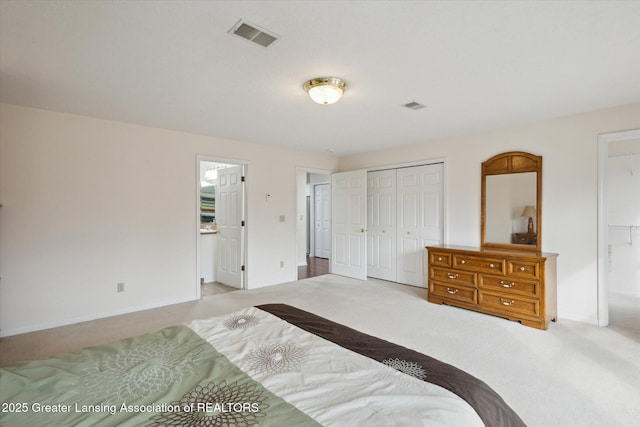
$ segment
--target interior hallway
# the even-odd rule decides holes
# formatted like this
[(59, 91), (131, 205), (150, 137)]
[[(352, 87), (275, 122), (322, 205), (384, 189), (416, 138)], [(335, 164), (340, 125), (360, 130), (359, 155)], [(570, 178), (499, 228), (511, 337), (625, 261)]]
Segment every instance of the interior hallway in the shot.
[(298, 267), (298, 278), (299, 280), (318, 276), (330, 273), (329, 272), (329, 259), (324, 258), (312, 257), (307, 256), (306, 260), (308, 265)]

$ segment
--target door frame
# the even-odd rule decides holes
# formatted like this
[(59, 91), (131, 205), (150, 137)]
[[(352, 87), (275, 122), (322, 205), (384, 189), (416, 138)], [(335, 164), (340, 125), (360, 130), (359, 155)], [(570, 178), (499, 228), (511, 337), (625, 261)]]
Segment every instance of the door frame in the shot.
[(608, 277), (608, 243), (609, 239), (608, 226), (608, 199), (607, 195), (608, 173), (608, 163), (609, 143), (636, 139), (640, 139), (640, 128), (631, 130), (607, 133), (598, 135), (598, 158), (597, 213), (598, 232), (597, 233), (597, 293), (598, 297), (597, 312), (597, 321), (599, 326), (608, 326), (609, 322), (609, 308), (607, 275)]
[(247, 246), (249, 231), (249, 221), (246, 221), (248, 209), (248, 186), (250, 169), (249, 162), (245, 160), (217, 157), (205, 155), (196, 155), (196, 183), (195, 188), (196, 194), (195, 207), (195, 222), (194, 226), (196, 233), (196, 299), (201, 299), (200, 268), (201, 268), (200, 261), (201, 252), (200, 247), (201, 240), (200, 227), (200, 186), (201, 162), (223, 163), (236, 165), (244, 167), (244, 172), (245, 180), (244, 184), (242, 217), (246, 222), (242, 238), (241, 261), (246, 267), (241, 279), (241, 289), (247, 289), (247, 278), (249, 269), (247, 265)]
[[(306, 227), (301, 226), (299, 223), (299, 217), (298, 206), (306, 206), (306, 178), (308, 173), (328, 175), (329, 190), (331, 193), (331, 175), (335, 171), (324, 169), (319, 169), (297, 166), (295, 170), (296, 194), (295, 200), (296, 212), (296, 221), (292, 221), (294, 222), (296, 240), (295, 259), (294, 257), (296, 267), (295, 274), (295, 280), (298, 280), (298, 272), (297, 267), (301, 266), (298, 262), (298, 255), (301, 249), (306, 249), (306, 244), (301, 243), (305, 240), (301, 238), (306, 236)], [(298, 178), (301, 173), (304, 173), (305, 181), (302, 187)], [(305, 221), (309, 221), (311, 218), (305, 218)], [(312, 230), (308, 233), (312, 234)], [(313, 201), (310, 202), (313, 206)]]

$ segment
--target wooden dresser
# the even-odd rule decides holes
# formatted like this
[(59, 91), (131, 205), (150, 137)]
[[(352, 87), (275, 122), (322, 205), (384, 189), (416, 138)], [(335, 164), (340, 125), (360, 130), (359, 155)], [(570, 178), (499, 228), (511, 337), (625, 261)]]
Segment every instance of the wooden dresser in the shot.
[(557, 313), (556, 290), (556, 262), (557, 254), (527, 251), (509, 250), (447, 245), (427, 246), (429, 264), (428, 279), (428, 302), (452, 305), (502, 317), (520, 322), (524, 325), (546, 330), (549, 321), (555, 321)]

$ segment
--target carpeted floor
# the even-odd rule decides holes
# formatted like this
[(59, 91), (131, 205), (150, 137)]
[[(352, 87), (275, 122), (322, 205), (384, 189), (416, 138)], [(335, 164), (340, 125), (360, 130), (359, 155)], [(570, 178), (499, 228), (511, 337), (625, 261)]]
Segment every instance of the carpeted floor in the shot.
[(424, 299), (425, 290), (374, 279), (362, 281), (331, 275), (326, 275), (250, 291), (237, 291), (205, 297), (198, 301), (0, 339), (0, 366), (22, 359), (39, 358), (157, 330), (163, 327), (209, 316), (231, 312), (244, 307), (271, 302), (287, 303), (365, 332), (419, 351), (468, 371), (493, 387), (530, 427), (617, 426), (625, 427), (636, 424), (640, 418), (640, 335), (626, 326), (619, 330), (614, 326), (605, 328), (564, 320), (551, 324), (548, 331), (542, 331), (494, 317), (451, 307), (431, 304)]
[(233, 292), (239, 289), (217, 282), (206, 283), (201, 285), (201, 297), (207, 297), (207, 296), (223, 294), (229, 292)]

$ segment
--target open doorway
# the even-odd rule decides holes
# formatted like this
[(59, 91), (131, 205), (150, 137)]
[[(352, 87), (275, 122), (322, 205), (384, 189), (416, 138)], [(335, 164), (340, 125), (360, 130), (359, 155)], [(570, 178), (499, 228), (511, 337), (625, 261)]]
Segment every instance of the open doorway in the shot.
[(329, 273), (329, 261), (331, 254), (331, 207), (330, 172), (326, 171), (297, 168), (297, 224), (296, 228), (297, 240), (297, 278), (301, 279), (313, 277)]
[(635, 130), (601, 135), (599, 141), (599, 273), (598, 281), (599, 297), (599, 325), (611, 327), (634, 336), (640, 336), (640, 190), (640, 130)]
[(200, 296), (210, 296), (245, 288), (245, 203), (245, 180), (247, 165), (231, 161), (198, 156), (197, 210), (198, 214), (197, 225), (197, 271), (199, 280), (198, 289)]

